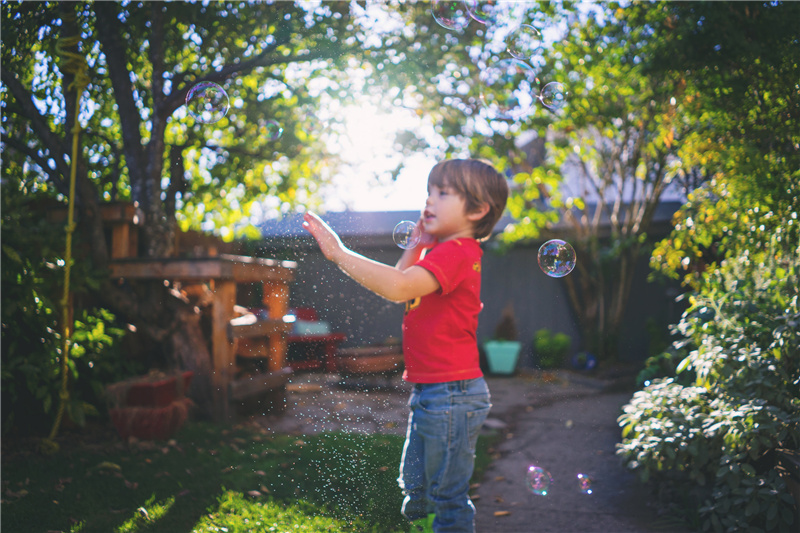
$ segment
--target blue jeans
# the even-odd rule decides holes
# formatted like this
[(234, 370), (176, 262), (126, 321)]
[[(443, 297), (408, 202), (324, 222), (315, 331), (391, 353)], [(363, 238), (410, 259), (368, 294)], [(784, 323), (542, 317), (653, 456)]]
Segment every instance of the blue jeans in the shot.
[(433, 528), (436, 533), (474, 532), (474, 519), (475, 509), (468, 495), (469, 484), (474, 468), (475, 449), (479, 431), (491, 408), (489, 389), (483, 377), (475, 379), (431, 384), (415, 384), (409, 400), (410, 414), (398, 481), (405, 496), (401, 511), (406, 518), (413, 521), (435, 512)]

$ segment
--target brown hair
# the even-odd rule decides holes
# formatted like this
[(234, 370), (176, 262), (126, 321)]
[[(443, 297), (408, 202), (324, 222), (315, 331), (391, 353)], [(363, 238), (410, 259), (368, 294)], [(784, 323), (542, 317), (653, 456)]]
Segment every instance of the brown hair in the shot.
[(440, 162), (433, 167), (428, 178), (428, 186), (450, 187), (465, 200), (465, 208), (467, 213), (478, 210), (483, 202), (489, 206), (489, 210), (485, 216), (474, 224), (474, 237), (479, 240), (483, 240), (491, 235), (492, 230), (504, 211), (509, 192), (506, 180), (489, 163), (475, 159), (453, 159)]

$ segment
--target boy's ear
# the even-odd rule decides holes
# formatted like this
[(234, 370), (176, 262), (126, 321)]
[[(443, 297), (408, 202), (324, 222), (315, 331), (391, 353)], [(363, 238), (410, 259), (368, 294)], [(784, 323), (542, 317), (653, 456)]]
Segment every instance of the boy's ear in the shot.
[(490, 208), (489, 203), (483, 202), (474, 210), (467, 213), (467, 217), (469, 221), (476, 222), (480, 220), (489, 212)]

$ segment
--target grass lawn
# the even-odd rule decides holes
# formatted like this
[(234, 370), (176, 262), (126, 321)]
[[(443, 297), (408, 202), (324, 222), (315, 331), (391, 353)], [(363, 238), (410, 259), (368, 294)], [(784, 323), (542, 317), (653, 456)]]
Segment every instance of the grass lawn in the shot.
[[(387, 533), (408, 530), (399, 510), (402, 497), (396, 481), (403, 440), (400, 436), (333, 433), (302, 437), (270, 434), (254, 426), (221, 427), (203, 423), (189, 423), (172, 441), (129, 444), (116, 440), (71, 446), (52, 456), (43, 456), (31, 450), (3, 453), (1, 530), (12, 532), (95, 532), (99, 533), (148, 532), (182, 533), (195, 532), (364, 532)], [(479, 478), (489, 462), (490, 438), (480, 437), (475, 479)]]

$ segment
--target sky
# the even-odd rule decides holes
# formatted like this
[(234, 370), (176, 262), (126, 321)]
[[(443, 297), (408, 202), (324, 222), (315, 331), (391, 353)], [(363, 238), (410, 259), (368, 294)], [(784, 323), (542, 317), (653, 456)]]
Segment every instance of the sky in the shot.
[[(367, 103), (358, 106), (353, 106), (343, 110), (346, 123), (346, 136), (332, 149), (337, 149), (347, 163), (347, 168), (336, 177), (331, 185), (322, 189), (323, 205), (326, 211), (387, 211), (422, 210), (427, 196), (427, 177), (430, 170), (437, 161), (432, 153), (442, 141), (436, 136), (431, 121), (419, 117), (410, 109), (399, 107), (389, 113), (382, 112), (374, 105)], [(406, 129), (412, 130), (432, 145), (432, 150), (404, 157), (394, 145), (396, 132)], [(404, 170), (399, 173), (396, 180), (391, 179), (390, 172), (400, 164), (404, 163)]]

